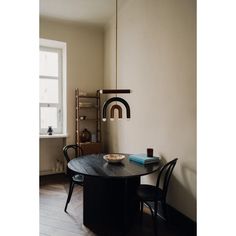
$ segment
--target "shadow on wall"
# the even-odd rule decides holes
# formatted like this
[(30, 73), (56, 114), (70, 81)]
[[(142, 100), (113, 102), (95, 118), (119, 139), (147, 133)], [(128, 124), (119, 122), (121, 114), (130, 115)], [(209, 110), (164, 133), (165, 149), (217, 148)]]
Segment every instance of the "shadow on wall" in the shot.
[(105, 153), (118, 152), (119, 148), (118, 135), (118, 128), (117, 122), (113, 122), (107, 121), (108, 122), (104, 122), (103, 127), (104, 131), (103, 132), (103, 140), (102, 140), (104, 147), (104, 151)]
[[(195, 194), (191, 191), (194, 187), (195, 186), (191, 186), (191, 183), (190, 178), (195, 178), (196, 176), (196, 171), (181, 163), (181, 159), (179, 158), (175, 167), (170, 181), (169, 186), (167, 197), (167, 203), (179, 211), (183, 214), (188, 217), (194, 221), (196, 221), (196, 199)], [(158, 173), (153, 173), (153, 174), (146, 176), (142, 177), (142, 183), (150, 184), (155, 185), (156, 183)], [(181, 176), (182, 176), (183, 181), (181, 183), (176, 177), (176, 172), (179, 171)], [(167, 163), (167, 162), (162, 155), (162, 159), (163, 163)]]
[(167, 198), (167, 202), (172, 206), (185, 215), (190, 218), (194, 221), (196, 221), (196, 197), (192, 190), (196, 185), (191, 187), (191, 183), (190, 178), (196, 178), (196, 171), (192, 169), (185, 165), (181, 165), (180, 161), (178, 164), (180, 169), (180, 172), (182, 175), (183, 182), (181, 182), (176, 178), (174, 173), (173, 175), (170, 182), (169, 190)]

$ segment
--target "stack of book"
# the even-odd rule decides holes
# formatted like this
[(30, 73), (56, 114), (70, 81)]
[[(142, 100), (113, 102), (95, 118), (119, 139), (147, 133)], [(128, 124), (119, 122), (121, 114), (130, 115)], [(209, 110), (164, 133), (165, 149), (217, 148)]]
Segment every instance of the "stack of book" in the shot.
[(160, 156), (157, 156), (149, 157), (145, 154), (131, 154), (133, 155), (129, 155), (129, 160), (132, 161), (137, 162), (141, 164), (146, 164), (155, 163), (160, 161)]

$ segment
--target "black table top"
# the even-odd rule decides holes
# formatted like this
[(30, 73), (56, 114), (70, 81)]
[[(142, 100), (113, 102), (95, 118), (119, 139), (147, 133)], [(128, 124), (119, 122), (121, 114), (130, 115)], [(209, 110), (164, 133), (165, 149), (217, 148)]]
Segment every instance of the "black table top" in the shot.
[(139, 176), (146, 175), (159, 170), (161, 166), (161, 162), (143, 165), (129, 160), (128, 158), (129, 154), (123, 154), (127, 157), (119, 163), (109, 163), (103, 159), (104, 154), (92, 154), (88, 155), (82, 156), (72, 159), (68, 164), (68, 168), (73, 171), (80, 174), (84, 175), (100, 177), (108, 177), (123, 178)]

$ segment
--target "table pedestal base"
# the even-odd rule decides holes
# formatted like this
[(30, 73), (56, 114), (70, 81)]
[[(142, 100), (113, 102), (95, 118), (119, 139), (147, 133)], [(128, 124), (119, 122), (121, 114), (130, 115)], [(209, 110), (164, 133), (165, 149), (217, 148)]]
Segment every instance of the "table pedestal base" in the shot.
[(140, 177), (124, 178), (104, 178), (85, 176), (84, 179), (84, 187), (83, 194), (84, 192), (83, 211), (83, 221), (84, 225), (96, 233), (103, 234), (108, 234), (112, 232), (124, 232), (128, 230), (133, 224), (134, 220), (136, 220), (138, 216), (139, 212), (139, 202), (136, 195), (136, 191), (137, 187), (140, 183)]

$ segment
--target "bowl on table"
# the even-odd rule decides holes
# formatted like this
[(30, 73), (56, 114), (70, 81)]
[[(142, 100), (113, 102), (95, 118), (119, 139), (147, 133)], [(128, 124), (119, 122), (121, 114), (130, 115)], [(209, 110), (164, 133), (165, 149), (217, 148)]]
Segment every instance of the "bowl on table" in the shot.
[(109, 163), (120, 163), (124, 158), (125, 160), (125, 155), (119, 154), (106, 154), (108, 155), (104, 155), (103, 158), (105, 160)]

